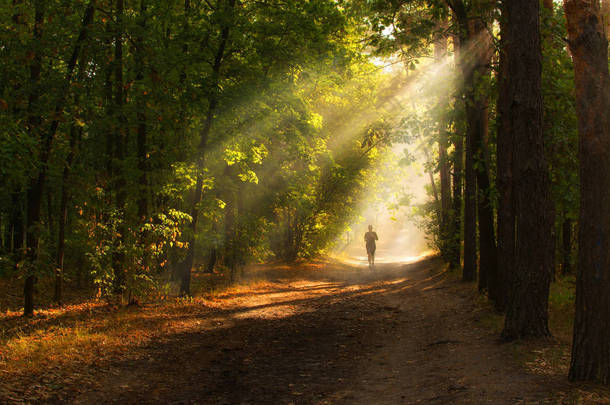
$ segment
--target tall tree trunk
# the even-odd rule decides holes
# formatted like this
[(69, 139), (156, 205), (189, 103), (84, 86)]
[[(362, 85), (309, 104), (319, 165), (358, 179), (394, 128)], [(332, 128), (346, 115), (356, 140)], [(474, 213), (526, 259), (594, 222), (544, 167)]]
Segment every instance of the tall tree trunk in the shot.
[(569, 376), (571, 380), (598, 380), (605, 384), (610, 384), (610, 121), (608, 117), (610, 109), (610, 81), (608, 69), (608, 45), (599, 0), (565, 0), (564, 4), (567, 20), (568, 38), (574, 64), (579, 133), (580, 181), (580, 205), (578, 263), (576, 294), (576, 308), (572, 354)]
[(450, 256), (450, 268), (455, 270), (460, 268), (461, 264), (461, 255), (462, 211), (462, 188), (464, 148), (464, 139), (461, 135), (457, 134), (453, 137), (454, 139), (453, 177), (452, 188), (452, 214), (451, 225)]
[(476, 56), (473, 85), (474, 89), (473, 111), (471, 113), (474, 119), (471, 123), (473, 140), (475, 151), (474, 159), (477, 182), (477, 198), (480, 260), (479, 267), (479, 290), (481, 291), (489, 288), (490, 298), (495, 299), (497, 272), (497, 257), (494, 224), (494, 216), (492, 204), (490, 200), (490, 193), (488, 137), (489, 126), (488, 109), (489, 102), (487, 93), (480, 90), (482, 81), (489, 77), (490, 71), (489, 66), (491, 62), (491, 39), (482, 20), (478, 19), (471, 23), (471, 41), (477, 44), (474, 51)]
[[(39, 230), (40, 215), (43, 191), (46, 173), (46, 166), (49, 152), (45, 147), (44, 142), (41, 142), (40, 163), (39, 173), (31, 179), (27, 192), (26, 243), (26, 259), (29, 265), (24, 286), (24, 316), (32, 316), (34, 307), (34, 289), (37, 278), (30, 266), (34, 266), (38, 256)], [(40, 139), (42, 132), (41, 126), (42, 120), (39, 110), (41, 64), (42, 58), (39, 50), (34, 50), (34, 55), (30, 68), (30, 81), (35, 89), (29, 94), (28, 107), (28, 130), (36, 134), (36, 138)], [(42, 0), (36, 0), (35, 7), (34, 32), (33, 36), (35, 43), (40, 43), (42, 36), (42, 26), (44, 19), (44, 8)]]
[(513, 152), (513, 134), (510, 126), (508, 110), (507, 76), (508, 72), (507, 66), (509, 57), (506, 44), (506, 29), (505, 12), (503, 12), (500, 22), (501, 38), (499, 56), (497, 114), (496, 122), (497, 128), (497, 169), (498, 209), (497, 225), (498, 229), (498, 242), (497, 246), (498, 266), (496, 281), (497, 285), (494, 301), (496, 308), (501, 311), (505, 311), (507, 303), (508, 291), (514, 269), (515, 251), (515, 219), (513, 189), (513, 174), (512, 170)]
[[(145, 222), (148, 215), (148, 159), (147, 130), (146, 100), (144, 91), (142, 87), (138, 95), (137, 116), (138, 125), (137, 130), (137, 143), (138, 165), (139, 174), (138, 181), (139, 188), (138, 199), (138, 216), (140, 221)], [(145, 66), (144, 56), (145, 52), (144, 45), (144, 35), (146, 27), (146, 19), (147, 7), (146, 0), (140, 0), (140, 13), (138, 25), (141, 31), (137, 36), (136, 43), (136, 68), (137, 72), (136, 79), (143, 86)]]
[[(75, 124), (72, 124), (70, 132), (70, 149), (63, 169), (60, 201), (58, 231), (58, 240), (57, 255), (55, 273), (54, 298), (54, 302), (58, 305), (62, 305), (62, 288), (64, 267), (65, 249), (65, 231), (67, 220), (67, 209), (69, 197), (68, 192), (68, 180), (75, 154), (77, 133), (79, 132)], [(78, 105), (78, 98), (75, 98), (75, 105)]]
[(464, 254), (463, 281), (474, 281), (476, 277), (477, 259), (476, 234), (476, 174), (474, 164), (474, 159), (476, 147), (476, 140), (474, 132), (477, 127), (476, 120), (478, 116), (475, 110), (475, 77), (471, 61), (472, 56), (468, 49), (473, 46), (472, 30), (469, 26), (469, 16), (463, 0), (447, 1), (458, 24), (458, 31), (459, 39), (457, 48), (458, 64), (462, 74), (467, 126), (465, 143), (464, 204)]
[[(194, 262), (195, 252), (195, 237), (197, 229), (199, 210), (198, 206), (202, 198), (203, 192), (203, 171), (205, 164), (205, 155), (207, 148), (208, 141), (214, 116), (219, 102), (218, 86), (220, 82), (220, 71), (224, 58), (229, 39), (231, 21), (227, 21), (223, 27), (222, 26), (220, 39), (212, 68), (212, 86), (208, 109), (204, 121), (197, 153), (199, 157), (197, 161), (198, 172), (196, 182), (193, 199), (191, 205), (191, 215), (192, 219), (189, 240), (186, 257), (181, 264), (181, 278), (180, 295), (190, 295), (190, 286), (191, 270)], [(233, 13), (236, 0), (226, 0), (225, 5), (225, 11), (229, 14)]]
[[(77, 144), (82, 135), (82, 127), (77, 127), (76, 123), (72, 123), (70, 128), (69, 137), (69, 150), (62, 174), (60, 205), (59, 210), (58, 241), (55, 274), (54, 297), (54, 302), (58, 305), (62, 305), (62, 288), (64, 272), (65, 246), (65, 229), (67, 224), (68, 204), (69, 198), (68, 184), (69, 178), (76, 151)], [(81, 35), (79, 42), (84, 41), (86, 34), (85, 30), (93, 23), (95, 1), (91, 1), (85, 13)], [(81, 62), (79, 66), (78, 80), (82, 80), (84, 74), (85, 64)], [(79, 98), (77, 94), (74, 97), (74, 105), (79, 105)], [(77, 47), (76, 56), (81, 51)], [(74, 60), (74, 67), (76, 64), (76, 60)]]
[(505, 18), (505, 45), (509, 56), (507, 66), (506, 89), (507, 93), (505, 117), (510, 126), (514, 141), (513, 188), (515, 195), (516, 229), (515, 267), (513, 274), (503, 336), (507, 340), (529, 337), (549, 336), (548, 321), (548, 301), (550, 280), (554, 263), (553, 227), (551, 210), (548, 170), (544, 154), (542, 122), (541, 59), (540, 34), (540, 3), (536, 0), (513, 0), (503, 3)]
[[(439, 162), (440, 186), (441, 211), (440, 230), (440, 234), (442, 250), (442, 254), (445, 259), (449, 258), (449, 253), (447, 250), (449, 243), (448, 238), (450, 237), (451, 193), (449, 162), (447, 150), (448, 148), (448, 137), (446, 113), (447, 106), (447, 102), (445, 98), (440, 98), (438, 106), (439, 116), (438, 132)], [(447, 51), (447, 37), (444, 32), (447, 28), (447, 21), (446, 17), (440, 22), (439, 27), (443, 32), (439, 33), (434, 44), (434, 54), (436, 63), (443, 64)]]
[(434, 172), (431, 168), (428, 172), (430, 183), (432, 189), (435, 202), (435, 210), (437, 218), (438, 223), (442, 225), (442, 209), (437, 186), (434, 177)]
[(127, 234), (126, 213), (126, 183), (124, 162), (125, 158), (126, 137), (127, 127), (126, 118), (123, 111), (125, 101), (124, 97), (123, 68), (123, 30), (124, 0), (116, 0), (116, 18), (115, 51), (114, 59), (115, 65), (115, 83), (114, 106), (117, 119), (114, 131), (115, 156), (117, 166), (115, 171), (116, 207), (118, 214), (117, 218), (118, 222), (117, 230), (118, 238), (115, 243), (112, 260), (112, 265), (114, 272), (114, 292), (122, 301), (122, 294), (125, 288), (126, 275), (124, 245), (126, 241)]
[[(474, 106), (475, 93), (474, 82), (474, 73), (466, 60), (461, 61), (466, 99), (466, 106), (467, 126), (465, 144), (465, 166), (464, 213), (464, 254), (463, 277), (463, 281), (476, 281), (477, 259), (476, 216), (476, 174), (474, 166), (474, 160), (476, 147), (476, 137), (474, 133), (477, 129), (477, 125), (476, 121), (479, 117)], [(461, 48), (465, 50), (467, 41), (460, 43)], [(461, 51), (461, 58), (466, 58), (466, 52)]]

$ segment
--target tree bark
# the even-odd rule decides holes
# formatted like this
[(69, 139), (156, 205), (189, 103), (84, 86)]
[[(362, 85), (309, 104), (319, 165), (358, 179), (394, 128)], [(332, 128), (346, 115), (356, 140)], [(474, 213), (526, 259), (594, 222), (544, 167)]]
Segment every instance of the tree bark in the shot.
[(571, 380), (598, 380), (605, 384), (610, 384), (610, 125), (608, 114), (610, 107), (610, 82), (608, 68), (608, 42), (605, 31), (599, 1), (589, 0), (565, 0), (564, 5), (567, 22), (568, 38), (574, 64), (579, 136), (580, 182), (580, 214), (578, 236), (579, 242), (575, 316), (572, 355), (569, 376)]
[(514, 269), (515, 249), (515, 221), (512, 166), (513, 158), (513, 135), (508, 118), (507, 68), (509, 56), (507, 52), (505, 12), (503, 12), (500, 22), (501, 38), (499, 56), (497, 114), (496, 122), (497, 126), (497, 174), (496, 178), (498, 193), (498, 213), (497, 217), (498, 237), (497, 251), (498, 259), (498, 268), (496, 280), (497, 285), (494, 302), (497, 309), (504, 312), (507, 304), (508, 291)]
[(504, 117), (509, 124), (514, 139), (513, 188), (515, 194), (516, 234), (515, 265), (502, 338), (509, 340), (530, 337), (548, 336), (548, 301), (550, 280), (554, 264), (553, 226), (552, 222), (548, 170), (544, 154), (542, 122), (541, 61), (540, 30), (540, 3), (536, 0), (514, 0), (503, 3), (505, 18), (505, 44), (508, 53), (506, 87), (507, 106)]

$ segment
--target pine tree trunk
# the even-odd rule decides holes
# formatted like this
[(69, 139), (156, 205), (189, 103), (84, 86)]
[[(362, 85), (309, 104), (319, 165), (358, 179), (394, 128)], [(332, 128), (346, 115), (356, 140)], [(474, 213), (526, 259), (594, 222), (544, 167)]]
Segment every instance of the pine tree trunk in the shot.
[[(474, 74), (467, 65), (463, 71), (464, 79), (464, 84), (466, 91), (466, 104), (467, 126), (465, 145), (465, 175), (464, 204), (464, 254), (463, 281), (475, 281), (477, 270), (477, 249), (476, 226), (476, 174), (474, 166), (474, 159), (476, 147), (476, 138), (474, 133), (477, 125), (476, 121), (478, 117), (474, 107)], [(468, 62), (461, 62), (464, 64)]]
[(541, 71), (540, 20), (540, 3), (536, 0), (515, 0), (503, 3), (505, 19), (505, 46), (507, 50), (506, 109), (503, 117), (509, 125), (514, 140), (513, 187), (515, 198), (516, 229), (515, 267), (513, 272), (503, 337), (508, 340), (529, 337), (548, 336), (548, 301), (550, 280), (554, 264), (553, 226), (552, 222), (549, 181), (543, 146)]
[(505, 12), (500, 21), (501, 38), (499, 56), (497, 114), (496, 122), (497, 128), (497, 148), (496, 152), (497, 162), (498, 212), (497, 216), (498, 238), (497, 248), (498, 262), (494, 302), (497, 309), (504, 312), (507, 304), (508, 291), (511, 284), (511, 276), (514, 270), (515, 242), (515, 222), (512, 169), (513, 151), (513, 136), (508, 119), (508, 100), (506, 88), (508, 57), (506, 46), (506, 31)]
[(598, 380), (605, 384), (610, 384), (610, 121), (608, 117), (610, 109), (610, 82), (608, 68), (608, 42), (604, 28), (599, 1), (587, 0), (565, 0), (564, 4), (567, 21), (569, 46), (573, 57), (579, 133), (580, 183), (580, 213), (578, 237), (579, 242), (575, 316), (572, 355), (569, 376), (571, 380)]

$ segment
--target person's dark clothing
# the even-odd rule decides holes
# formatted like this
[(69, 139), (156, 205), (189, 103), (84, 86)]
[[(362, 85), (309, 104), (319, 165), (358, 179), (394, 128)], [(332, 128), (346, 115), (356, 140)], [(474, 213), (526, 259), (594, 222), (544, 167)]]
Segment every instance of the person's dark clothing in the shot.
[(376, 248), (376, 242), (374, 241), (378, 240), (378, 236), (377, 236), (376, 232), (370, 231), (365, 233), (364, 238), (364, 239), (366, 243), (367, 254), (371, 254), (374, 255)]

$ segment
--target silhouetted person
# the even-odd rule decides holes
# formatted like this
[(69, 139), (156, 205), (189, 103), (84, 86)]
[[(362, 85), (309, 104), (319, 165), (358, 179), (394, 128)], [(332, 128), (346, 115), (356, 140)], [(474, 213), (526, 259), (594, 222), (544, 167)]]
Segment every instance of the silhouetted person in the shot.
[(377, 235), (373, 230), (372, 224), (368, 226), (369, 231), (364, 234), (364, 240), (366, 243), (366, 247), (368, 259), (369, 267), (374, 267), (374, 260), (376, 247), (376, 243), (375, 241), (379, 239)]

